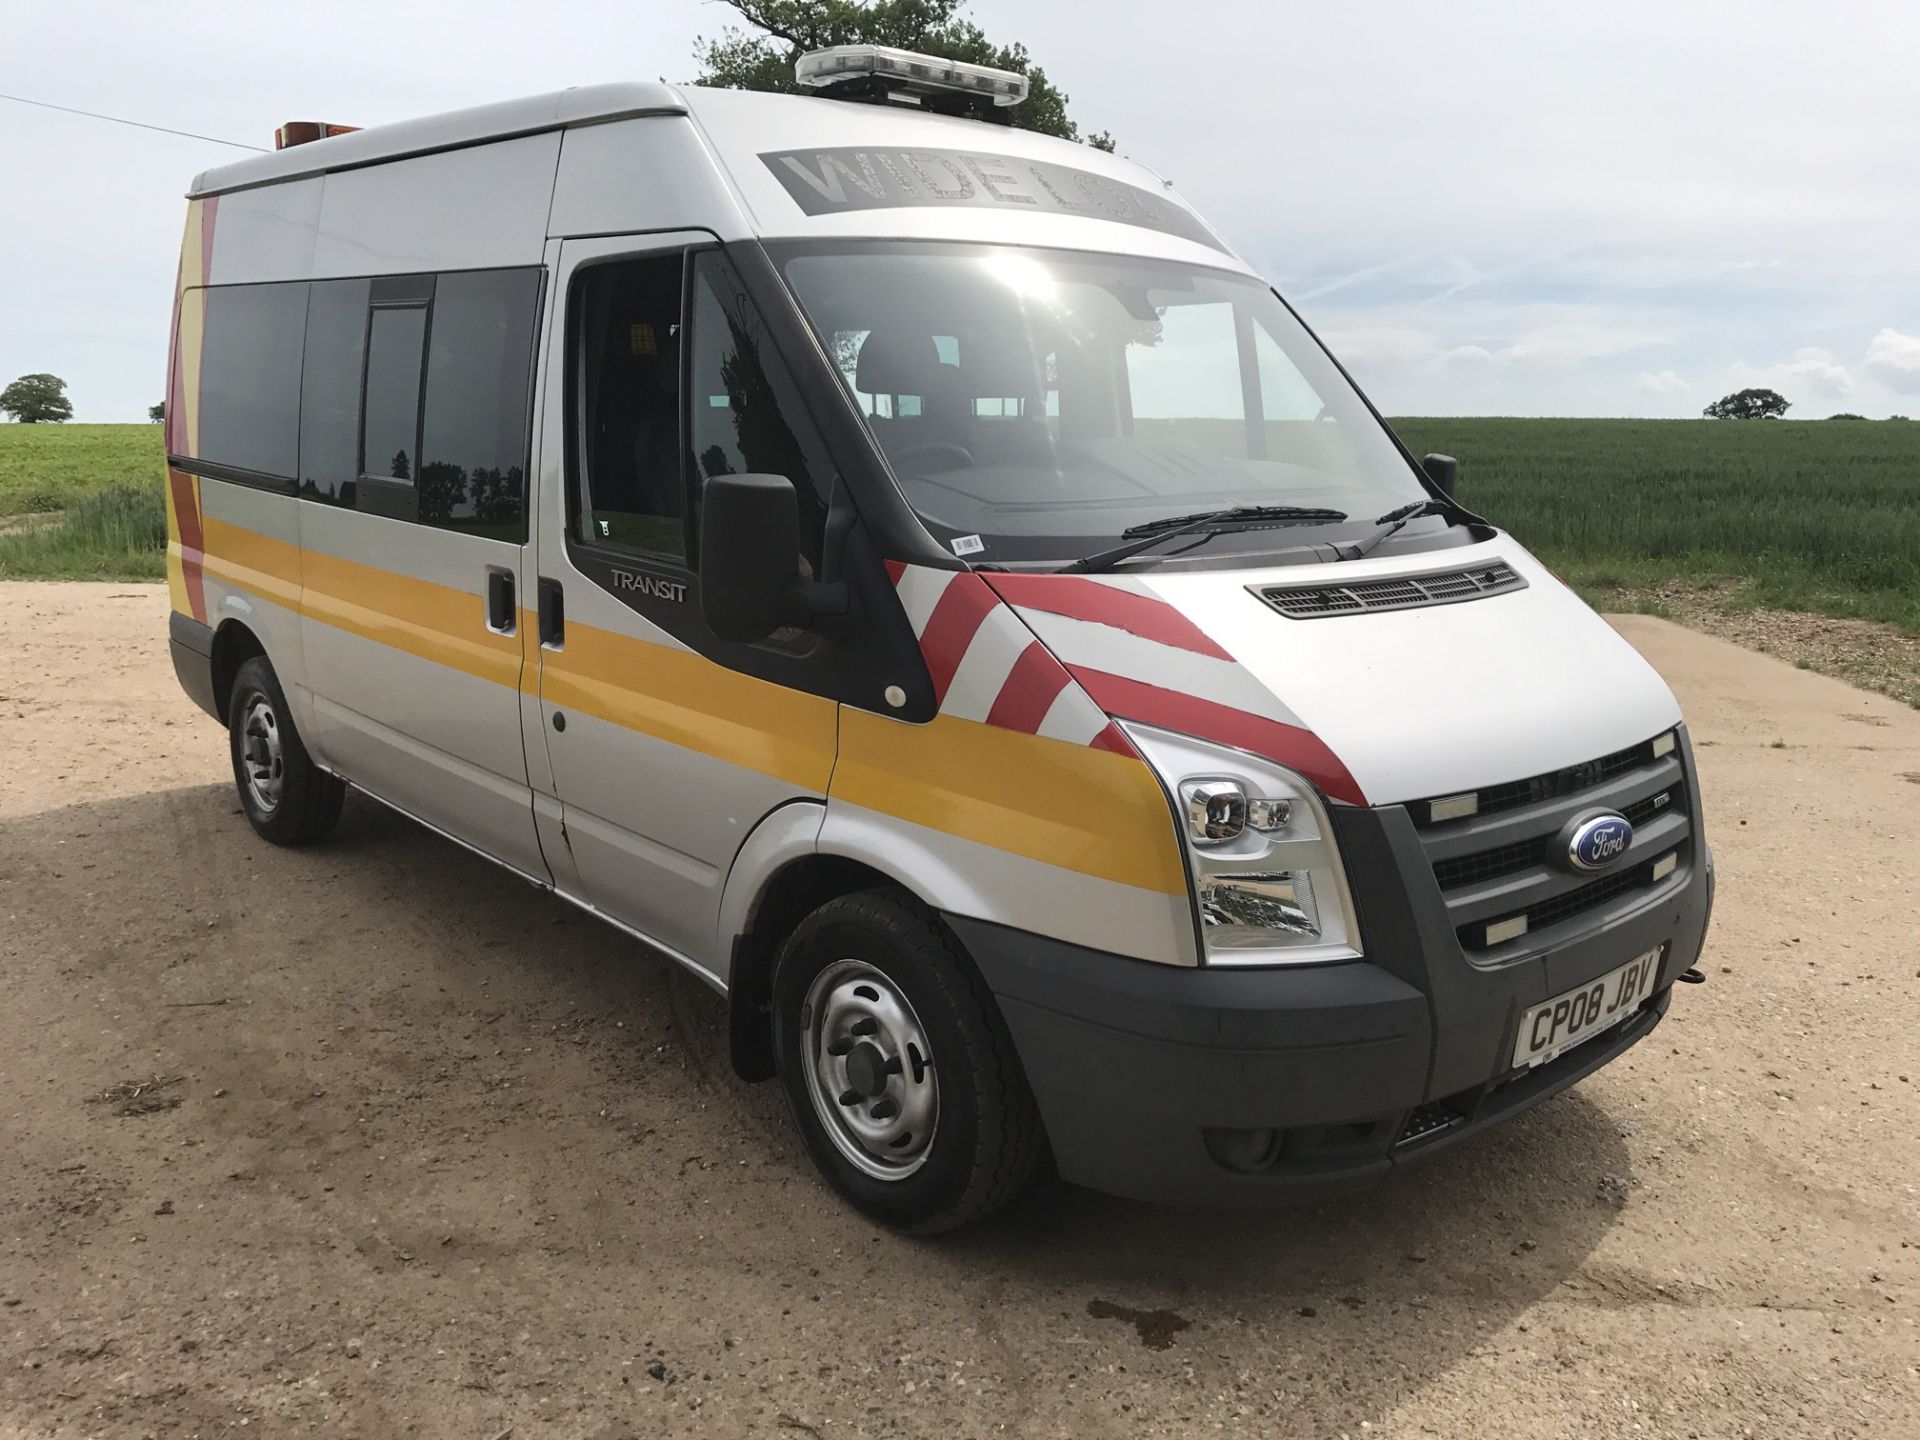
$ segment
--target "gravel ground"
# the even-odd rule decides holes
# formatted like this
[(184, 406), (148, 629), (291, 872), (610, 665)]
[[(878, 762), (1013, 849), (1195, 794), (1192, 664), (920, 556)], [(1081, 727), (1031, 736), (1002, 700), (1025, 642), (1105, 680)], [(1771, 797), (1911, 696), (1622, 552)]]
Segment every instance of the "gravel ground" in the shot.
[(1702, 987), (1683, 989), (1666, 1024), (1624, 1060), (1505, 1128), (1353, 1200), (1265, 1215), (1207, 1216), (1141, 1207), (1055, 1186), (1005, 1218), (943, 1242), (908, 1242), (863, 1223), (816, 1184), (772, 1088), (742, 1086), (725, 1068), (721, 1003), (640, 946), (357, 797), (333, 843), (279, 852), (253, 838), (233, 801), (221, 734), (180, 696), (166, 661), (160, 587), (14, 584), (0, 655), (0, 1437), (281, 1435), (461, 1437), (1127, 1435), (1913, 1437), (1920, 1425), (1920, 713), (1646, 616), (1616, 622), (1676, 684), (1695, 732), (1722, 889)]
[(1741, 608), (1728, 593), (1674, 581), (1642, 591), (1601, 596), (1603, 603), (1646, 604), (1689, 627), (1786, 660), (1900, 700), (1920, 710), (1920, 635), (1906, 633), (1894, 626), (1873, 621), (1756, 607)]

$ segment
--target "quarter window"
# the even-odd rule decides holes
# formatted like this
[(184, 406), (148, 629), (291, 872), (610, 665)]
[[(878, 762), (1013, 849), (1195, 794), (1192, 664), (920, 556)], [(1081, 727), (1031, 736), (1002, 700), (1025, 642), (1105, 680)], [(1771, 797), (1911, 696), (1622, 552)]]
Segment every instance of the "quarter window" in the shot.
[(365, 278), (316, 282), (310, 286), (300, 408), (300, 491), (304, 497), (353, 506), (359, 466), (360, 403), (370, 284)]
[(205, 321), (200, 379), (197, 459), (290, 482), (296, 472), (302, 349), (308, 286), (304, 282), (214, 287), (205, 291)]
[(420, 522), (470, 530), (505, 539), (524, 539), (525, 490), (532, 349), (539, 290), (539, 271), (526, 269), (443, 274), (437, 279), (431, 308), (419, 466), (415, 474)]

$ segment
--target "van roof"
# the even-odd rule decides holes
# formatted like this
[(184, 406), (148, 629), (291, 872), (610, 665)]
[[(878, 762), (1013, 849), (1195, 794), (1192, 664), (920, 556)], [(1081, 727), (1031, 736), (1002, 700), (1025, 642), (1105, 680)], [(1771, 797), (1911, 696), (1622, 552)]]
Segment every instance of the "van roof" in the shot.
[[(845, 102), (826, 98), (654, 83), (625, 82), (582, 87), (384, 125), (299, 145), (204, 172), (195, 179), (189, 198), (256, 189), (567, 129), (619, 133), (618, 121), (678, 117), (698, 130), (706, 164), (725, 184), (749, 232), (767, 238), (895, 238), (1027, 243), (1135, 253), (1250, 272), (1249, 267), (1158, 174), (1136, 161), (1034, 131), (898, 107)], [(691, 151), (663, 146), (655, 160), (668, 166), (693, 163)], [(718, 224), (719, 210), (697, 223)]]
[(650, 115), (686, 115), (688, 106), (676, 88), (661, 83), (617, 82), (571, 88), (546, 94), (497, 102), (371, 127), (202, 171), (193, 181), (187, 197), (196, 198), (261, 184), (288, 180), (577, 125)]

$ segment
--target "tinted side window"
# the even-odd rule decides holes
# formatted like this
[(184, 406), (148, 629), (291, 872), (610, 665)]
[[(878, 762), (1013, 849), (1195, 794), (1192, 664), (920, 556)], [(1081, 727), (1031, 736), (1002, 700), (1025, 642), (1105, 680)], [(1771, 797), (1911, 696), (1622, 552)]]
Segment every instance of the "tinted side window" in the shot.
[(442, 274), (435, 284), (429, 331), (420, 463), (415, 476), (419, 519), (424, 523), (475, 530), (513, 539), (523, 538), (531, 370), (540, 276), (537, 269)]
[(214, 287), (207, 289), (200, 383), (198, 441), (199, 459), (290, 481), (296, 473), (301, 367), (308, 286), (298, 283)]
[(573, 293), (573, 342), (579, 365), (576, 460), (580, 491), (574, 510), (574, 538), (585, 543), (682, 561), (686, 557), (685, 500), (680, 433), (680, 345), (683, 254), (677, 253), (595, 265), (583, 271)]
[(359, 449), (361, 386), (368, 314), (369, 280), (317, 281), (310, 286), (300, 408), (300, 486), (303, 496), (353, 506)]
[[(367, 478), (411, 486), (417, 466), (419, 405), (422, 357), (427, 313), (425, 305), (375, 308), (370, 315), (361, 452), (361, 474)], [(367, 494), (361, 494), (362, 508), (367, 508)]]
[[(802, 549), (806, 560), (818, 571), (833, 473), (823, 442), (807, 417), (796, 386), (768, 338), (756, 310), (717, 251), (696, 256), (690, 316), (691, 342), (688, 437), (693, 490), (689, 531), (698, 533), (698, 486), (716, 474), (761, 473), (784, 475), (793, 481), (799, 500)], [(697, 555), (697, 543), (691, 534), (689, 541)]]

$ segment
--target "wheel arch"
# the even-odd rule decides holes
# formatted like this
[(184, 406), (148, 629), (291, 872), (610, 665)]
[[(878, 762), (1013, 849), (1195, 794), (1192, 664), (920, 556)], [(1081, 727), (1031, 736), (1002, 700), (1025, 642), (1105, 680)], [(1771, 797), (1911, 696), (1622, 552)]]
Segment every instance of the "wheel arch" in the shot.
[(752, 1082), (775, 1074), (769, 1008), (773, 965), (780, 946), (800, 920), (826, 902), (861, 890), (889, 887), (903, 891), (931, 911), (992, 917), (997, 911), (981, 877), (970, 875), (911, 827), (891, 824), (884, 815), (807, 799), (782, 806), (763, 819), (739, 851), (726, 884), (719, 921), (718, 950), (727, 960), (730, 1051), (736, 1073)]
[(233, 684), (240, 668), (251, 658), (268, 655), (265, 646), (255, 631), (242, 621), (230, 618), (221, 622), (214, 634), (211, 657), (213, 696), (223, 723), (227, 717), (231, 702)]

